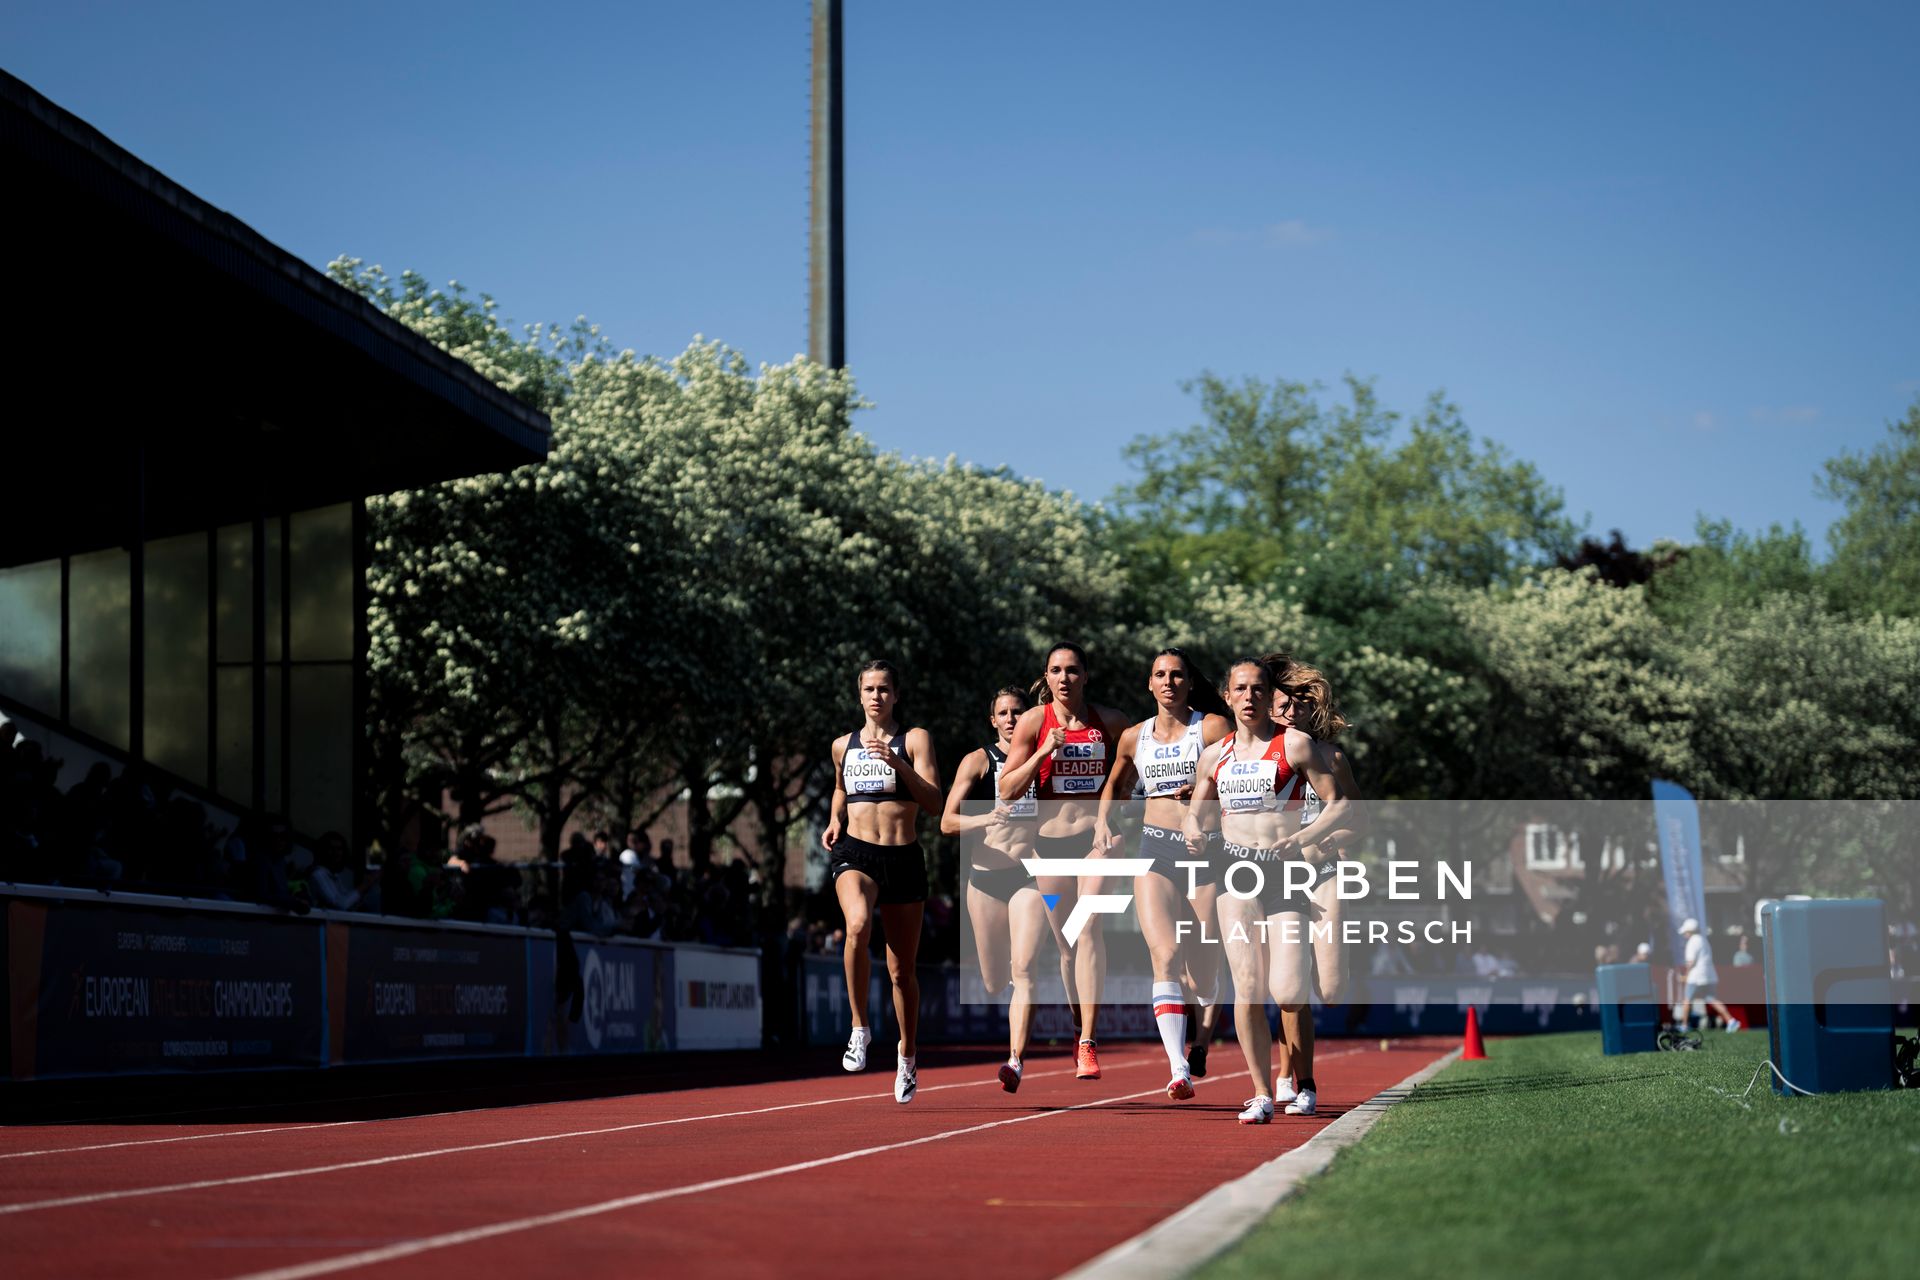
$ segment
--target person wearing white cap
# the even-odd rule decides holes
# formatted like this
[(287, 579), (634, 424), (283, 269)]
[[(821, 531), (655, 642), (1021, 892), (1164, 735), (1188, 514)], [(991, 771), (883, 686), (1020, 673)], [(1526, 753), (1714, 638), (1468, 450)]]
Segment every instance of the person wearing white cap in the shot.
[(1728, 1007), (1716, 997), (1717, 975), (1710, 947), (1695, 918), (1686, 918), (1679, 929), (1685, 940), (1684, 961), (1687, 967), (1683, 1000), (1674, 1010), (1676, 1022), (1685, 1029), (1695, 1000), (1703, 1002), (1706, 1010), (1722, 1018), (1728, 1033), (1740, 1031), (1742, 1024), (1732, 1014)]

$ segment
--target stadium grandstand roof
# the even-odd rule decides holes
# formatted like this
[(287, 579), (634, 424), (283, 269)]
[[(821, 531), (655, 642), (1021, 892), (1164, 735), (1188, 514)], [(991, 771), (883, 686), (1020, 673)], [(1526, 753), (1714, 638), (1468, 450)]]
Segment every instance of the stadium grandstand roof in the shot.
[[(11, 75), (0, 71), (0, 160), (10, 188), (10, 302), (3, 319), (8, 368), (5, 484), (0, 487), (0, 566), (124, 544), (132, 527), (153, 538), (251, 519), (256, 510), (300, 510), (538, 461), (549, 447), (549, 420), (232, 216), (197, 197)], [(130, 523), (128, 507), (142, 500), (145, 518)]]

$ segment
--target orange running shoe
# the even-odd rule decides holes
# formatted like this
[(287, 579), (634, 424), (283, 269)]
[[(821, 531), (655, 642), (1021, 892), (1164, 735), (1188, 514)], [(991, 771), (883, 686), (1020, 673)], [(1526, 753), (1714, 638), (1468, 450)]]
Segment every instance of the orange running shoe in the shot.
[(1101, 1075), (1095, 1041), (1082, 1039), (1078, 1044), (1076, 1056), (1076, 1078), (1083, 1080), (1097, 1080)]

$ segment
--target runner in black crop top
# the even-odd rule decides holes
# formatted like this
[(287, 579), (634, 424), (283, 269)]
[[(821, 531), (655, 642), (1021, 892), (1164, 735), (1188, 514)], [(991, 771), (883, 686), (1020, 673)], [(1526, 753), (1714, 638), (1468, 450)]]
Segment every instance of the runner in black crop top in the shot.
[[(1009, 988), (1009, 1059), (998, 1071), (1003, 1088), (1010, 1092), (1018, 1088), (1031, 1025), (1039, 953), (1050, 932), (1042, 888), (1020, 861), (1033, 854), (1039, 804), (1033, 789), (1008, 801), (999, 799), (999, 785), (1009, 739), (1027, 701), (1024, 691), (1010, 686), (997, 691), (989, 707), (995, 740), (964, 758), (957, 770), (942, 820), (943, 834), (960, 836), (967, 868), (966, 907), (985, 993), (992, 998)], [(1071, 991), (1070, 952), (1059, 950), (1062, 980)]]
[(831, 745), (835, 784), (822, 842), (831, 854), (830, 875), (847, 924), (842, 958), (854, 1026), (841, 1065), (851, 1072), (865, 1069), (872, 1033), (866, 1024), (866, 1001), (870, 972), (870, 944), (875, 911), (882, 918), (900, 1035), (894, 1095), (899, 1103), (911, 1102), (917, 1089), (915, 1062), (919, 999), (916, 963), (927, 890), (925, 858), (916, 839), (916, 820), (921, 811), (938, 814), (943, 806), (933, 741), (924, 729), (901, 730), (894, 713), (900, 690), (898, 674), (890, 662), (870, 662), (859, 671), (857, 687), (865, 719), (864, 727)]

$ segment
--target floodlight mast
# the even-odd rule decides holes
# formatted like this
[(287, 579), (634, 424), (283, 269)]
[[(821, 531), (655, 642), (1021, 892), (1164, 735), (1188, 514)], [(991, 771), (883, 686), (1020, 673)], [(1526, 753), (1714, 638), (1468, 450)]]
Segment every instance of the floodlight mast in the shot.
[(842, 0), (812, 0), (811, 185), (809, 280), (809, 357), (835, 370), (845, 366), (844, 283), (844, 215), (842, 73)]

